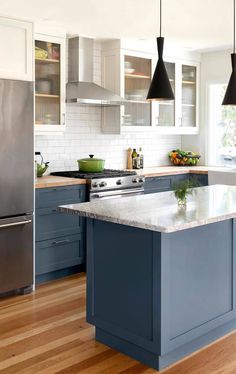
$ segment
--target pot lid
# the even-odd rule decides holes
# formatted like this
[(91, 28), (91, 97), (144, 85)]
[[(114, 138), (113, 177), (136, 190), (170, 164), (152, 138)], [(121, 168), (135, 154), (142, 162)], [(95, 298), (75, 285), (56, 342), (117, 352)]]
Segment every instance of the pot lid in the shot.
[(89, 162), (94, 161), (96, 162), (97, 161), (105, 161), (105, 160), (97, 158), (94, 158), (94, 155), (89, 155), (89, 158), (84, 158), (77, 161), (91, 161)]

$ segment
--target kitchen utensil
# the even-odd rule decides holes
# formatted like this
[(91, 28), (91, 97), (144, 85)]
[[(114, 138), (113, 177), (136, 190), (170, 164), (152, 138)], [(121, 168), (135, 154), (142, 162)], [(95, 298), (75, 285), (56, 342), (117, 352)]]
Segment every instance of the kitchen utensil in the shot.
[(39, 164), (37, 161), (37, 168), (36, 166), (37, 173), (37, 177), (42, 177), (44, 173), (45, 173), (49, 166), (49, 162), (45, 162), (44, 164), (43, 158), (41, 154), (41, 152), (35, 152), (35, 156), (40, 156), (41, 160)]
[(82, 172), (101, 172), (104, 170), (105, 160), (97, 158), (94, 158), (94, 155), (89, 155), (89, 158), (85, 158), (83, 159), (77, 160), (79, 166), (79, 170)]

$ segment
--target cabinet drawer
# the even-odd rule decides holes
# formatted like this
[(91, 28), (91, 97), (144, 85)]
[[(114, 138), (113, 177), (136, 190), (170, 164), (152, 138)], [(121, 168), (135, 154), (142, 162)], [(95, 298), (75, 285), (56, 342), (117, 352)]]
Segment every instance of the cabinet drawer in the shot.
[(158, 192), (167, 191), (171, 190), (172, 181), (172, 177), (170, 176), (166, 177), (154, 177), (146, 178), (144, 188), (144, 192), (147, 193), (153, 193)]
[(190, 178), (193, 180), (197, 181), (200, 185), (201, 186), (207, 186), (208, 184), (208, 175), (206, 174), (190, 174)]
[(184, 181), (189, 180), (189, 178), (190, 174), (188, 173), (184, 174), (174, 175), (172, 178), (172, 183), (176, 183)]
[(35, 198), (35, 204), (36, 208), (41, 208), (55, 206), (72, 203), (81, 202), (85, 201), (86, 185), (77, 185), (75, 186), (65, 186), (61, 187), (49, 188), (36, 189)]
[(49, 208), (42, 208), (36, 210), (35, 220), (36, 226), (35, 235), (36, 241), (45, 240), (62, 236), (69, 235), (77, 234), (84, 231), (85, 219), (77, 215), (62, 213), (57, 211), (57, 207), (51, 207)]
[(36, 258), (35, 271), (37, 275), (48, 273), (53, 271), (62, 269), (77, 265), (84, 263), (85, 259), (85, 253), (84, 236), (79, 234), (73, 235), (50, 240), (43, 241), (39, 243), (36, 243)]

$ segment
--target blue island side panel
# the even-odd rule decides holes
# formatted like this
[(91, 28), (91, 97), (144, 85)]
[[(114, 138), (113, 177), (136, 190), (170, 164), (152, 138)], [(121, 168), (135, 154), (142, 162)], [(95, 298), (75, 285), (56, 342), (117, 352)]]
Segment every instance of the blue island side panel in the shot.
[(199, 348), (211, 342), (235, 328), (235, 224), (233, 219), (167, 234), (96, 220), (88, 219), (87, 230), (87, 321), (96, 326), (96, 339), (127, 354), (156, 369), (163, 368)]

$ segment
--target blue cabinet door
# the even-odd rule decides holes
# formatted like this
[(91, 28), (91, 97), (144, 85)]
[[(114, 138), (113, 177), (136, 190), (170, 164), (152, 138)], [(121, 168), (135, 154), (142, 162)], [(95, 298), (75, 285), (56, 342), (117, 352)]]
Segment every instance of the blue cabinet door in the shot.
[(72, 235), (65, 237), (43, 241), (36, 243), (36, 252), (37, 258), (35, 270), (36, 275), (39, 275), (62, 269), (81, 264), (84, 262), (85, 251), (84, 244), (84, 235), (79, 234), (75, 235)]
[(206, 174), (193, 174), (185, 173), (183, 174), (173, 175), (158, 177), (147, 177), (145, 181), (144, 188), (144, 192), (145, 194), (161, 192), (167, 191), (171, 191), (173, 188), (173, 184), (176, 183), (186, 180), (196, 180), (196, 181), (200, 186), (204, 186), (208, 185), (208, 175)]
[(172, 176), (165, 176), (161, 177), (147, 177), (145, 180), (144, 189), (144, 193), (146, 194), (160, 192), (166, 191), (170, 191), (171, 190), (172, 180)]
[(199, 184), (199, 186), (207, 186), (208, 184), (208, 174), (196, 174), (192, 173), (191, 175), (190, 173), (190, 179), (192, 180), (196, 180)]

